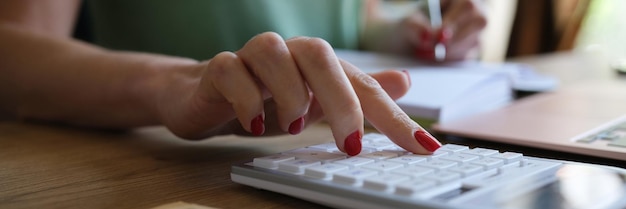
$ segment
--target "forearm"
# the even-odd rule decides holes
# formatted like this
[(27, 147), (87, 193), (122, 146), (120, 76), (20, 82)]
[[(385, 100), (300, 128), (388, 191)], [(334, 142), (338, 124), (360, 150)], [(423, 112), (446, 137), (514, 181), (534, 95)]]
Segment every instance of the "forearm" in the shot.
[[(8, 25), (0, 25), (0, 77), (0, 117), (27, 120), (39, 120), (60, 122), (84, 126), (91, 126), (105, 128), (124, 128), (158, 124), (157, 101), (159, 89), (166, 88), (165, 83), (185, 82), (186, 76), (173, 76), (182, 73), (194, 74), (196, 61), (180, 58), (146, 54), (110, 51), (69, 39), (56, 39), (43, 36)], [(170, 82), (161, 82), (168, 78)]]

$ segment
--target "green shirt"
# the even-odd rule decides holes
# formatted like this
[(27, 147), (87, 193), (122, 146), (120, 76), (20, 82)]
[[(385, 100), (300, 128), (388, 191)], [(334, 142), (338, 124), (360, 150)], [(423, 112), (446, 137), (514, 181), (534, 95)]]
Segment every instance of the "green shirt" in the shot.
[(199, 60), (207, 59), (222, 51), (237, 51), (252, 37), (262, 32), (271, 31), (279, 33), (285, 39), (296, 36), (310, 36), (323, 38), (336, 48), (356, 49), (358, 44), (361, 17), (363, 8), (361, 0), (176, 0), (90, 0), (88, 3), (91, 16), (94, 39), (95, 43), (108, 48), (158, 53), (193, 58)]

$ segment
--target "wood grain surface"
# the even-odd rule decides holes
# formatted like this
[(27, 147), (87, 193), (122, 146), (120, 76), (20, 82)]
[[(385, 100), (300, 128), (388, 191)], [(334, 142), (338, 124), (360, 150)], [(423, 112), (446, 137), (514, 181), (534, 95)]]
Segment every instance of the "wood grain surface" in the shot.
[(176, 138), (163, 128), (147, 128), (127, 133), (111, 133), (42, 125), (0, 122), (0, 208), (150, 208), (173, 202), (181, 201), (219, 208), (318, 208), (322, 206), (286, 196), (234, 183), (230, 180), (230, 168), (232, 164), (249, 160), (256, 157), (314, 144), (332, 141), (330, 130), (323, 124), (310, 127), (298, 136), (248, 138), (231, 136), (219, 137), (201, 141), (186, 141)]

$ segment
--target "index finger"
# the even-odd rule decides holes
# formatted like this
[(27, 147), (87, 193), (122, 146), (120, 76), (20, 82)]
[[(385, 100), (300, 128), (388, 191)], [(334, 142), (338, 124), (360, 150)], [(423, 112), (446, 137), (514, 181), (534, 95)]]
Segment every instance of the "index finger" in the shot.
[(298, 67), (319, 104), (330, 126), (338, 148), (349, 155), (353, 156), (359, 154), (361, 150), (361, 139), (363, 131), (363, 112), (359, 100), (339, 62), (330, 44), (319, 38), (314, 38), (301, 37), (291, 39), (286, 42)]
[(356, 93), (359, 98), (365, 118), (378, 130), (389, 137), (396, 144), (408, 151), (419, 154), (430, 154), (442, 145), (436, 139), (423, 128), (409, 117), (390, 97), (378, 83), (375, 79), (364, 73), (351, 64), (344, 61), (340, 60), (341, 65), (351, 82)]

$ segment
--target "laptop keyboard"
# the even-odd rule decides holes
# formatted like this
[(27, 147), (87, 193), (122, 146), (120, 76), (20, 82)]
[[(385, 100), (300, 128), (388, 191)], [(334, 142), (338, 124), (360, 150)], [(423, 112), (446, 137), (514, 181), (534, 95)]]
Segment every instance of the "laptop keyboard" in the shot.
[(588, 136), (577, 140), (577, 142), (584, 143), (605, 143), (609, 146), (612, 146), (626, 148), (626, 117), (623, 117), (617, 120), (619, 121), (613, 125), (609, 126), (606, 128)]

